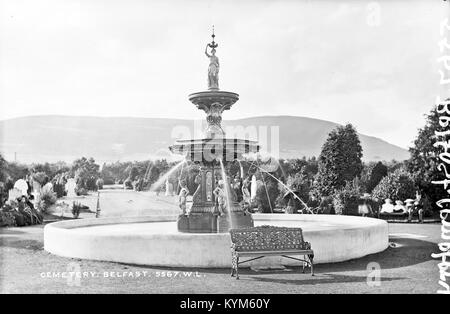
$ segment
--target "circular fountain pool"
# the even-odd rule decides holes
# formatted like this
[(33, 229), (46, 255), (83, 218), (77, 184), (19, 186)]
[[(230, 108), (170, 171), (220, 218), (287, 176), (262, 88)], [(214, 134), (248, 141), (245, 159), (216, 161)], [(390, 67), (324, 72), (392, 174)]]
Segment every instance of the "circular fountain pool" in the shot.
[[(127, 217), (71, 220), (48, 224), (44, 230), (44, 249), (50, 253), (67, 257), (145, 265), (175, 267), (231, 267), (230, 250), (230, 237), (228, 233), (182, 233), (177, 231), (176, 216), (146, 216), (144, 217)], [(255, 225), (268, 225), (294, 227), (301, 227), (306, 241), (310, 242), (315, 253), (315, 263), (338, 262), (357, 258), (385, 250), (388, 246), (388, 226), (386, 222), (377, 219), (347, 216), (320, 215), (253, 214)], [(275, 256), (254, 261), (247, 266), (295, 265), (295, 261)]]

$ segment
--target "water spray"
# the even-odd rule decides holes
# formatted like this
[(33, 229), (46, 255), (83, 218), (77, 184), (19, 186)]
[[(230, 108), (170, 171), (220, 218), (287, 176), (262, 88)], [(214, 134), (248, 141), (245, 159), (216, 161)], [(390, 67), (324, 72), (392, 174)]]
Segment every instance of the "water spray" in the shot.
[(300, 201), (305, 208), (310, 214), (314, 214), (314, 213), (304, 201), (298, 196), (285, 184), (280, 180), (274, 176), (269, 172), (265, 170), (259, 166), (254, 164), (254, 162), (252, 162), (252, 166), (253, 165), (260, 170), (266, 173), (270, 176), (276, 180), (291, 194), (298, 200)]

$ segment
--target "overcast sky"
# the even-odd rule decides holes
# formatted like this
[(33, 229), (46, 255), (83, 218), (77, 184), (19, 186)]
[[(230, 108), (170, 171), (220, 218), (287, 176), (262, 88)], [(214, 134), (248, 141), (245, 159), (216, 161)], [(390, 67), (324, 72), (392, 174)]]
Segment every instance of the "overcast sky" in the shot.
[(199, 1), (138, 1), (0, 0), (0, 120), (29, 115), (56, 114), (71, 115), (200, 118), (204, 116), (187, 99), (187, 94), (206, 89), (207, 60), (203, 49), (210, 39), (211, 25), (215, 25), (220, 63), (220, 88), (240, 93), (240, 101), (223, 115), (225, 119), (267, 115), (290, 115), (312, 117), (340, 123), (352, 122), (361, 133), (379, 137), (403, 147), (409, 146), (423, 122), (423, 114), (430, 110), (437, 94), (439, 80), (437, 63), (440, 19), (448, 12), (443, 1), (423, 0), (385, 1)]

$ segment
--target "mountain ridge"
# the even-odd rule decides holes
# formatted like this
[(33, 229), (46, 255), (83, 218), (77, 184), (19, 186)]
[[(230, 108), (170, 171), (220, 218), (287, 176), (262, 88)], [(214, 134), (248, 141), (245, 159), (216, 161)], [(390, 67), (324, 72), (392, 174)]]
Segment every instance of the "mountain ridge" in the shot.
[[(184, 138), (194, 137), (194, 125), (198, 125), (201, 120), (176, 119), (168, 118), (122, 117), (67, 116), (61, 115), (37, 115), (0, 120), (0, 152), (10, 161), (17, 153), (17, 160), (23, 162), (38, 162), (63, 160), (70, 162), (82, 156), (93, 156), (97, 161), (110, 162), (118, 160), (142, 160), (150, 158), (166, 158), (170, 156), (167, 148), (178, 138), (171, 133), (185, 133)], [(304, 117), (283, 115), (277, 116), (270, 115), (224, 120), (222, 124), (224, 129), (239, 130), (271, 130), (270, 127), (278, 126), (280, 158), (289, 158), (318, 156), (322, 146), (327, 137), (329, 132), (340, 124), (320, 119)], [(403, 160), (409, 158), (409, 152), (405, 149), (397, 146), (379, 138), (359, 133), (365, 161), (390, 160)]]

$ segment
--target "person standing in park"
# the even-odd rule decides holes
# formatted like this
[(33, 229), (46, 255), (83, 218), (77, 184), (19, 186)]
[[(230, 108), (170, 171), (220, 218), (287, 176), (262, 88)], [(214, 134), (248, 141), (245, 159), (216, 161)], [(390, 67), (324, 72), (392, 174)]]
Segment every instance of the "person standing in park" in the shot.
[(362, 217), (374, 215), (373, 214), (372, 208), (369, 202), (370, 195), (366, 193), (363, 195), (362, 202), (363, 200), (362, 204), (358, 205), (358, 211), (361, 216), (362, 214)]
[(404, 201), (406, 202), (405, 203), (406, 211), (408, 214), (408, 222), (411, 222), (415, 211), (414, 200), (412, 199), (408, 199)]

